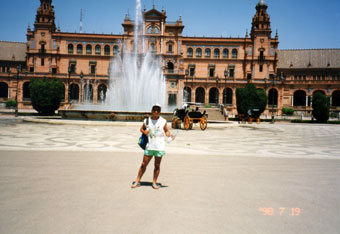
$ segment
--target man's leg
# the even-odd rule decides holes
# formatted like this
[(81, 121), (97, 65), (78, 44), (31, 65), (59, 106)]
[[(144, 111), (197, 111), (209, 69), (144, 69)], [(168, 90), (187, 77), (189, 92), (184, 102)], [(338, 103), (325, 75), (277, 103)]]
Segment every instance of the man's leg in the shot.
[(135, 185), (132, 185), (132, 187), (137, 187), (137, 186), (146, 170), (147, 166), (152, 158), (152, 156), (148, 156), (144, 155), (142, 163), (139, 169), (138, 175), (136, 181), (135, 180)]
[(160, 166), (162, 158), (163, 157), (156, 157), (155, 155), (155, 161), (154, 176), (152, 186), (154, 189), (158, 189), (160, 187), (156, 184), (158, 176), (160, 172)]

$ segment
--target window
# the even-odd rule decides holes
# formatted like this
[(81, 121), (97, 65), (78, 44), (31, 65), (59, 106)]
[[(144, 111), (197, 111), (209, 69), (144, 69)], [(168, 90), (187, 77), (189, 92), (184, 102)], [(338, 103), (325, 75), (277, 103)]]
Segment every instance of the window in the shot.
[(196, 51), (196, 57), (202, 57), (202, 52), (201, 48), (198, 48)]
[(34, 49), (34, 40), (31, 40), (31, 49)]
[(189, 70), (189, 74), (192, 78), (195, 74), (195, 67), (190, 67)]
[(151, 52), (155, 52), (155, 43), (152, 43), (151, 46)]
[(75, 62), (71, 62), (69, 63), (70, 71), (71, 73), (75, 73), (76, 71), (76, 63)]
[(263, 72), (263, 65), (259, 65), (259, 72)]
[(95, 54), (99, 54), (100, 56), (101, 52), (101, 46), (100, 45), (96, 45), (95, 48)]
[(209, 77), (214, 77), (215, 72), (215, 68), (213, 67), (209, 67)]
[(233, 49), (232, 52), (232, 58), (237, 58), (238, 54), (237, 49)]
[(271, 56), (274, 56), (274, 53), (275, 51), (273, 47), (271, 49)]
[(104, 55), (110, 55), (110, 46), (106, 45), (104, 48)]
[(97, 62), (95, 61), (90, 61), (89, 66), (90, 64), (90, 74), (96, 74), (96, 66)]
[(30, 67), (29, 70), (30, 73), (33, 73), (34, 71), (34, 67)]
[(68, 52), (69, 54), (73, 54), (74, 47), (73, 44), (69, 44), (68, 47)]
[(229, 76), (232, 78), (234, 78), (234, 68), (230, 68), (229, 71)]
[(86, 54), (92, 54), (92, 46), (88, 44), (87, 46), (86, 44)]
[(210, 58), (211, 54), (211, 51), (208, 47), (206, 50), (205, 48), (205, 56), (206, 58)]
[(264, 60), (264, 51), (260, 51), (260, 60)]
[(168, 46), (168, 52), (172, 52), (173, 48), (173, 46), (174, 45), (170, 44)]
[(41, 58), (41, 66), (44, 66), (45, 62), (44, 64), (44, 58)]
[(147, 33), (150, 34), (159, 34), (159, 29), (158, 28), (154, 26), (150, 26), (147, 30)]
[(82, 54), (83, 52), (83, 46), (80, 44), (78, 44), (77, 47), (77, 54)]
[(113, 48), (113, 54), (115, 55), (119, 53), (119, 48), (116, 44)]
[(52, 74), (56, 74), (57, 72), (57, 68), (52, 68)]
[(228, 49), (224, 49), (223, 52), (223, 58), (228, 58), (229, 57), (229, 53)]
[(57, 49), (57, 45), (56, 40), (53, 40), (53, 49)]
[(252, 46), (250, 46), (249, 49), (249, 54), (251, 57), (252, 53)]
[(192, 48), (188, 48), (187, 51), (187, 57), (193, 57), (193, 49)]
[(214, 51), (214, 58), (219, 58), (220, 56), (220, 50), (216, 48)]

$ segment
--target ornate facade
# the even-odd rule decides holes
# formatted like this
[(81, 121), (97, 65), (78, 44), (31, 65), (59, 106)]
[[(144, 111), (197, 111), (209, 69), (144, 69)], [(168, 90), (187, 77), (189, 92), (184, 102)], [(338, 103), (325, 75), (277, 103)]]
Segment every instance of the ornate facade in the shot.
[[(143, 11), (145, 26), (143, 33), (145, 42), (144, 47), (163, 59), (163, 71), (167, 81), (168, 104), (179, 105), (184, 101), (208, 104), (222, 104), (227, 105), (231, 112), (236, 114), (236, 87), (243, 87), (249, 83), (253, 83), (259, 88), (265, 89), (268, 95), (268, 108), (264, 114), (268, 114), (272, 110), (277, 114), (281, 114), (282, 107), (293, 107), (297, 110), (308, 114), (311, 110), (311, 95), (317, 91), (321, 91), (332, 98), (332, 109), (338, 112), (340, 105), (340, 50), (282, 50), (278, 50), (279, 39), (277, 34), (273, 37), (266, 3), (262, 0), (256, 6), (256, 11), (252, 21), (251, 33), (242, 38), (204, 37), (183, 37), (182, 33), (184, 26), (181, 18), (173, 22), (167, 20), (167, 16), (165, 10), (159, 11), (154, 8), (148, 11)], [(10, 69), (11, 73), (7, 72), (9, 65), (5, 66), (5, 70), (0, 69), (0, 90), (8, 89), (7, 95), (1, 90), (1, 100), (17, 98), (20, 108), (31, 108), (28, 85), (31, 79), (46, 77), (55, 77), (63, 81), (65, 89), (65, 99), (60, 108), (65, 108), (71, 99), (75, 102), (84, 102), (84, 90), (91, 90), (90, 100), (95, 104), (101, 102), (105, 99), (105, 95), (99, 95), (106, 92), (108, 85), (110, 62), (113, 57), (122, 55), (123, 47), (133, 51), (134, 23), (127, 14), (122, 25), (124, 29), (123, 35), (76, 33), (62, 32), (55, 24), (55, 16), (52, 0), (41, 0), (41, 5), (37, 11), (34, 29), (27, 28), (26, 58), (21, 61), (21, 70), (17, 72), (15, 68)], [(321, 55), (323, 62), (316, 62)], [(306, 58), (310, 59), (306, 65)]]

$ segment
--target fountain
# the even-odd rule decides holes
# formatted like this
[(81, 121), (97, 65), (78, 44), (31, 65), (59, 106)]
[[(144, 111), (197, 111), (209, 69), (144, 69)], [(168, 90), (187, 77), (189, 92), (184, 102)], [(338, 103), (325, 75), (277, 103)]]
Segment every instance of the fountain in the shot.
[[(145, 28), (141, 5), (141, 0), (136, 0), (136, 9), (134, 31), (134, 42), (132, 50), (128, 48), (126, 42), (121, 47), (121, 53), (113, 58), (110, 64), (109, 75), (109, 87), (105, 95), (105, 101), (98, 105), (90, 104), (92, 97), (92, 87), (88, 82), (85, 86), (84, 91), (84, 104), (75, 106), (72, 110), (60, 111), (61, 115), (65, 118), (105, 119), (114, 120), (142, 120), (145, 114), (149, 113), (153, 103), (158, 103), (165, 107), (166, 87), (166, 82), (162, 70), (162, 60), (161, 56), (157, 56), (151, 51), (145, 49), (144, 32)], [(163, 113), (169, 121), (172, 114)]]

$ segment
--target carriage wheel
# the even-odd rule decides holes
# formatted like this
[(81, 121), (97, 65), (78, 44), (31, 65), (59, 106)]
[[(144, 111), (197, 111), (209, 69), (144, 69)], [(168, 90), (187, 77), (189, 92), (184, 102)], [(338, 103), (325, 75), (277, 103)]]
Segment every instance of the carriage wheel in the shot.
[(172, 128), (175, 129), (178, 127), (176, 126), (177, 120), (174, 118), (172, 121)]
[(201, 130), (203, 130), (204, 131), (207, 127), (207, 121), (205, 116), (203, 116), (200, 121), (200, 126)]
[(193, 125), (192, 121), (189, 125), (189, 129), (191, 130), (193, 126)]
[(184, 121), (184, 128), (185, 130), (189, 130), (190, 125), (190, 121), (188, 116), (185, 116), (184, 119), (183, 123)]

